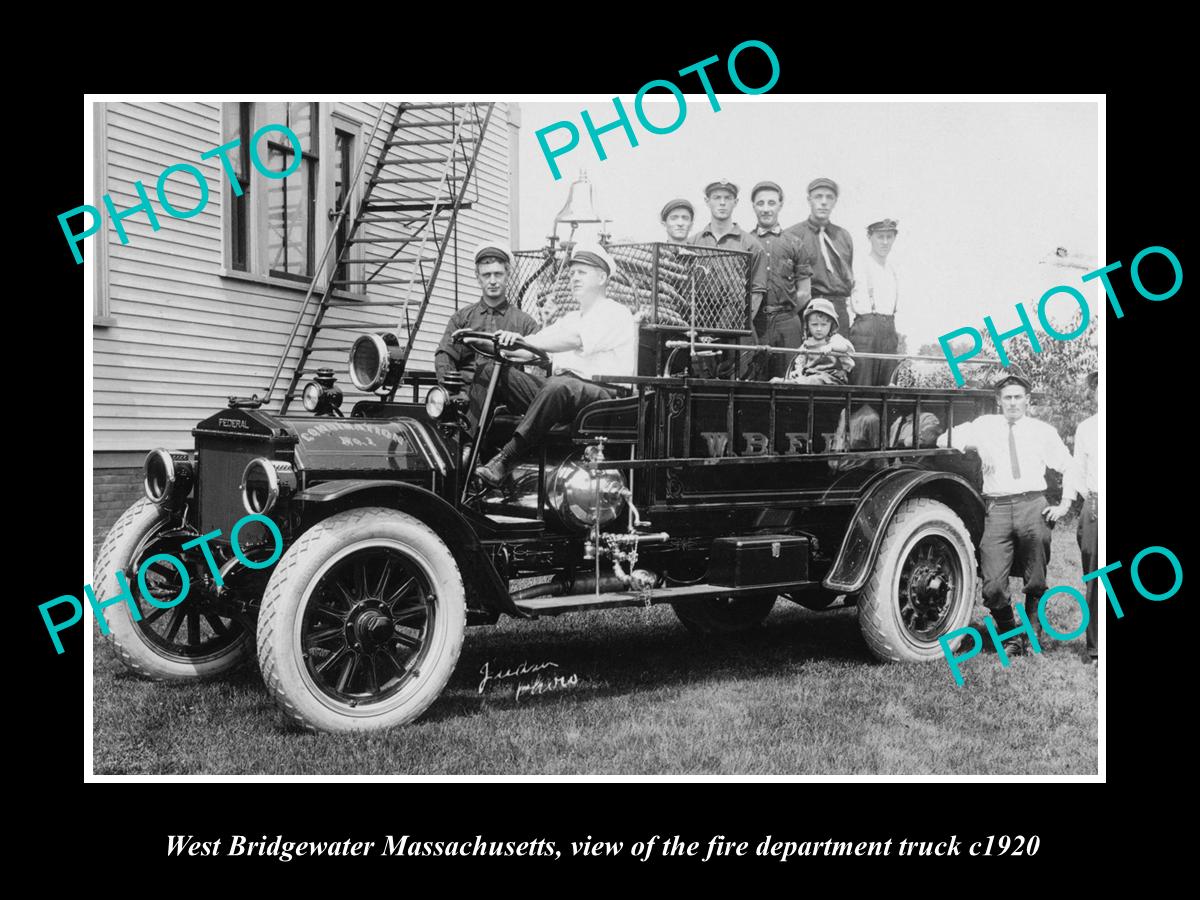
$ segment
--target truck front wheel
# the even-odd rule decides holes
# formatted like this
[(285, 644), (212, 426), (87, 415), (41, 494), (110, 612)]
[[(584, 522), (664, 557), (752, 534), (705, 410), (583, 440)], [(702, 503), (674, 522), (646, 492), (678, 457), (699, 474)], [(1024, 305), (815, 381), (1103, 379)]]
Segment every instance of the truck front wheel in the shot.
[(939, 637), (969, 624), (976, 594), (977, 566), (971, 535), (960, 517), (946, 504), (927, 498), (912, 498), (901, 504), (888, 526), (870, 576), (858, 599), (860, 629), (873, 655), (884, 661), (929, 661), (943, 658)]
[[(166, 516), (146, 499), (138, 499), (113, 525), (98, 553), (93, 584), (96, 596), (102, 600), (120, 596), (123, 590), (116, 573), (124, 572), (139, 618), (134, 618), (129, 602), (108, 606), (102, 614), (108, 627), (107, 639), (116, 657), (130, 670), (145, 678), (161, 681), (188, 681), (222, 677), (252, 656), (253, 642), (250, 628), (222, 614), (205, 582), (206, 565), (181, 550), (181, 545), (195, 536), (194, 530), (172, 529)], [(186, 590), (180, 569), (161, 558), (163, 554), (174, 556), (188, 568), (186, 597), (180, 602), (173, 602)], [(159, 605), (151, 605), (142, 587)]]
[(290, 547), (278, 563), (264, 595), (258, 623), (258, 654), (264, 680), (285, 712), (307, 730), (357, 733), (390, 728), (414, 721), (441, 694), (455, 667), (464, 638), (466, 611), (464, 584), (450, 549), (432, 529), (411, 515), (384, 508), (366, 508), (339, 513), (315, 525)]

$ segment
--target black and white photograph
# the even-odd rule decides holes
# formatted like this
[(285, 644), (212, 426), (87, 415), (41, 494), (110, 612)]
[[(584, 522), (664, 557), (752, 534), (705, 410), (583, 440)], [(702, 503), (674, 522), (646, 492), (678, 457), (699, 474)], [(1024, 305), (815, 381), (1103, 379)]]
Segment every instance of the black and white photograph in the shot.
[[(87, 95), (86, 195), (60, 218), (64, 256), (79, 261), (89, 313), (85, 434), (92, 594), (43, 607), (47, 645), (84, 632), (89, 780), (123, 776), (793, 777), (1032, 776), (1101, 781), (1107, 634), (1103, 494), (1105, 439), (1100, 324), (1106, 313), (1103, 95), (862, 97), (704, 91), (678, 78), (681, 94), (537, 95), (386, 98), (369, 93), (287, 97)], [(1145, 297), (1168, 295), (1179, 260), (1148, 238), (1144, 256), (1123, 261)], [(1172, 556), (1144, 560), (1147, 590), (1169, 596)]]

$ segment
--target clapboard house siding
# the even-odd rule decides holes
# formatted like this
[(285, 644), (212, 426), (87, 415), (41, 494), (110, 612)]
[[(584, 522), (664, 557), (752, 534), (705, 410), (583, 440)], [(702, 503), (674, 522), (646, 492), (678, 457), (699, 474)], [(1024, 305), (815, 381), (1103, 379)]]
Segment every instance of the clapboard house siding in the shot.
[[(161, 225), (156, 231), (142, 211), (122, 221), (129, 242), (123, 245), (113, 225), (105, 221), (108, 313), (113, 324), (94, 329), (94, 448), (97, 454), (142, 453), (156, 446), (192, 447), (191, 427), (200, 419), (225, 406), (228, 396), (264, 393), (303, 301), (306, 286), (269, 283), (226, 272), (223, 211), (228, 187), (219, 159), (200, 160), (200, 154), (224, 143), (221, 103), (109, 103), (104, 119), (105, 166), (97, 175), (97, 194), (109, 193), (118, 210), (130, 209), (139, 202), (134, 182), (142, 181)], [(478, 295), (470, 253), (479, 241), (490, 238), (509, 241), (512, 171), (508, 109), (497, 103), (478, 161), (477, 176), (466, 197), (475, 205), (459, 214), (457, 250), (452, 239), (410, 363), (412, 368), (428, 369), (444, 324), (457, 305), (473, 302)], [(157, 200), (155, 185), (164, 168), (184, 161), (203, 171), (209, 187), (208, 203), (200, 214), (186, 220), (168, 216)], [(377, 104), (339, 103), (321, 105), (321, 121), (331, 112), (360, 124), (358, 153), (380, 108)], [(358, 397), (345, 373), (345, 359), (353, 334), (335, 332), (339, 350), (315, 355), (309, 364), (333, 366), (350, 406)], [(168, 200), (182, 211), (196, 207), (201, 199), (201, 188), (183, 173), (168, 182)], [(358, 309), (353, 317), (393, 329), (399, 317), (395, 309)], [(359, 297), (366, 300), (401, 299), (403, 286), (373, 286)], [(297, 354), (294, 350), (270, 408), (276, 412)], [(400, 236), (394, 225), (365, 225), (375, 237)], [(408, 196), (400, 186), (382, 185), (374, 199)], [(429, 121), (438, 111), (414, 111), (404, 121)], [(333, 147), (322, 145), (319, 166), (332, 166)], [(318, 188), (317, 215), (323, 219), (329, 198)], [(408, 266), (389, 266), (387, 277), (408, 277)], [(434, 136), (428, 130), (406, 128), (404, 138)], [(253, 171), (251, 190), (262, 190), (267, 182)], [(419, 291), (413, 291), (410, 317), (419, 310)], [(423, 166), (421, 174), (438, 175), (440, 166)], [(362, 171), (368, 175), (375, 160), (371, 152)], [(325, 241), (319, 236), (313, 248), (318, 258)], [(345, 315), (331, 312), (326, 321), (345, 321)], [(303, 321), (302, 335), (312, 318)]]

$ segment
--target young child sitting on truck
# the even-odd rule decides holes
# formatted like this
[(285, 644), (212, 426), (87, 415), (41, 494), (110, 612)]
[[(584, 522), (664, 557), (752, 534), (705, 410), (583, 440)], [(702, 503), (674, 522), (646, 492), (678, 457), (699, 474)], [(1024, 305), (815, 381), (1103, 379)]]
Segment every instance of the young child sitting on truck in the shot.
[(837, 333), (838, 324), (836, 312), (831, 302), (822, 298), (811, 300), (805, 309), (803, 315), (808, 332), (808, 336), (801, 346), (786, 378), (771, 378), (772, 382), (786, 382), (804, 384), (847, 384), (849, 373), (856, 363), (853, 357), (854, 347), (847, 338)]

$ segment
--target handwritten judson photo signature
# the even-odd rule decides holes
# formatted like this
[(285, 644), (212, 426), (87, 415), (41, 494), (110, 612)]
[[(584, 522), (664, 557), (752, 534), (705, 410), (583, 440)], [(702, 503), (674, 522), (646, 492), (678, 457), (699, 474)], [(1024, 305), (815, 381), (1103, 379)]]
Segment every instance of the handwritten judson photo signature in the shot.
[[(531, 664), (525, 661), (515, 667), (507, 669), (498, 668), (494, 670), (489, 662), (485, 661), (479, 671), (482, 677), (478, 685), (477, 692), (482, 695), (489, 685), (511, 680), (514, 685), (514, 699), (519, 702), (523, 696), (551, 693), (575, 688), (579, 683), (579, 676), (575, 673), (565, 675), (554, 673), (547, 670), (561, 668), (557, 662), (549, 661)], [(528, 676), (533, 676), (531, 680), (522, 680)]]

